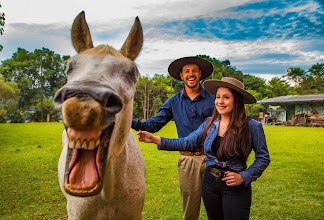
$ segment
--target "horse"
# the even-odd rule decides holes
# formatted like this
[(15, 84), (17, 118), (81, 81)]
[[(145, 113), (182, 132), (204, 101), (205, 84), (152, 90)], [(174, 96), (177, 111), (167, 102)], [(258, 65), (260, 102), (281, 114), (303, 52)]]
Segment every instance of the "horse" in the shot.
[(72, 42), (77, 54), (68, 60), (66, 68), (67, 83), (54, 94), (54, 108), (61, 112), (63, 123), (65, 127), (62, 136), (62, 151), (58, 163), (58, 174), (60, 187), (67, 201), (67, 210), (69, 219), (142, 219), (142, 212), (145, 196), (145, 166), (143, 157), (136, 140), (131, 130), (131, 123), (133, 108), (133, 102), (136, 85), (139, 75), (138, 69), (134, 62), (141, 49), (143, 42), (143, 33), (141, 24), (137, 16), (126, 40), (119, 51), (108, 45), (93, 46), (90, 31), (86, 21), (84, 10), (74, 20), (71, 31)]

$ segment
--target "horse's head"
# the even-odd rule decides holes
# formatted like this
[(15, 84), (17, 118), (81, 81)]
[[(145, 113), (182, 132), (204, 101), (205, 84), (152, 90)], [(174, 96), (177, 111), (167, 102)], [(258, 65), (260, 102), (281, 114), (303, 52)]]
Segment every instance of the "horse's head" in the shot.
[(69, 60), (66, 69), (67, 79), (67, 84), (57, 91), (54, 98), (54, 104), (57, 110), (62, 111), (63, 122), (66, 128), (68, 151), (66, 161), (64, 188), (67, 193), (79, 196), (86, 196), (98, 194), (101, 191), (107, 162), (107, 159), (113, 157), (121, 152), (127, 138), (131, 124), (133, 98), (138, 77), (138, 70), (133, 61), (141, 50), (143, 39), (143, 35), (141, 25), (139, 19), (137, 18), (125, 42), (120, 51), (118, 51), (109, 46), (101, 45), (97, 47), (93, 47), (90, 32), (87, 24), (85, 20), (84, 12), (81, 12), (76, 18), (72, 27), (72, 42), (78, 54)]

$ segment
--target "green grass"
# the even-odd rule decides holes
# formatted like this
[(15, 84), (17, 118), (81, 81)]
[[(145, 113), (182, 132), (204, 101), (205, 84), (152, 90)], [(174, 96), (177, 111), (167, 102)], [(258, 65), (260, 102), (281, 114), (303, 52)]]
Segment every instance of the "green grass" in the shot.
[[(58, 184), (57, 169), (57, 163), (61, 150), (61, 135), (64, 126), (60, 123), (28, 123), (24, 124), (0, 124), (0, 219), (67, 219), (66, 202)], [(251, 213), (251, 219), (324, 219), (323, 209), (324, 187), (323, 168), (324, 128), (292, 127), (264, 126), (271, 158), (270, 165), (261, 177), (252, 184), (253, 190)], [(182, 208), (178, 182), (177, 167), (179, 152), (158, 151), (156, 146), (152, 144), (140, 143), (146, 166), (146, 197), (143, 212), (143, 219), (181, 219)], [(175, 124), (171, 122), (156, 134), (166, 137), (176, 137)], [(200, 219), (208, 219), (202, 203)], [(249, 158), (250, 164), (253, 158)]]

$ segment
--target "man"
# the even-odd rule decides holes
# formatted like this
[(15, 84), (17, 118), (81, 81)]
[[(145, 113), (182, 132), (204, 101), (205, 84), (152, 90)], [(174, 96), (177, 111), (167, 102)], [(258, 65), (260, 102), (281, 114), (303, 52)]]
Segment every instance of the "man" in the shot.
[[(199, 127), (202, 122), (208, 117), (212, 115), (215, 100), (215, 96), (208, 93), (199, 83), (199, 81), (208, 77), (213, 71), (213, 67), (211, 63), (204, 59), (196, 57), (184, 57), (174, 61), (169, 65), (168, 72), (175, 79), (184, 81), (184, 89), (170, 98), (161, 106), (157, 115), (146, 121), (141, 121), (138, 119), (132, 119), (132, 128), (136, 130), (142, 130), (154, 133), (158, 131), (173, 118), (176, 125), (179, 138), (187, 136)], [(197, 220), (199, 216), (201, 200), (201, 180), (205, 167), (205, 157), (203, 149), (193, 152), (185, 151), (181, 151), (178, 166), (178, 174), (181, 194), (183, 202), (183, 219), (190, 220)]]

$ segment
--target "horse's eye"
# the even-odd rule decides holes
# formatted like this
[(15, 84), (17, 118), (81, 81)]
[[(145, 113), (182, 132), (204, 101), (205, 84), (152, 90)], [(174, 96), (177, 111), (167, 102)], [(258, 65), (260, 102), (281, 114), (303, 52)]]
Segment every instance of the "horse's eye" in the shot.
[(129, 72), (130, 75), (135, 82), (137, 82), (138, 74), (139, 74), (137, 68), (132, 68)]
[(70, 62), (67, 68), (67, 74), (70, 74), (72, 72), (73, 68), (72, 62), (71, 64)]

